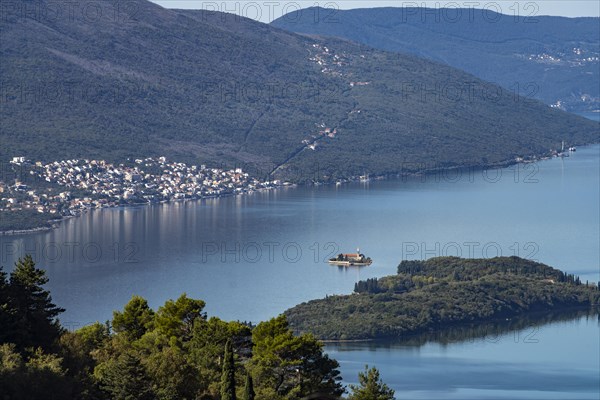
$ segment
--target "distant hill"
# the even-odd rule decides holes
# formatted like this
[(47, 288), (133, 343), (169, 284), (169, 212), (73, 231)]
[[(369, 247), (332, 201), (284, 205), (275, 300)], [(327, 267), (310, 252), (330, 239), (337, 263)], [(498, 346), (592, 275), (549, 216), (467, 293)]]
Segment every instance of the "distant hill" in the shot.
[(17, 155), (47, 161), (69, 158), (103, 158), (115, 162), (126, 158), (164, 155), (175, 160), (212, 165), (219, 163), (241, 166), (252, 173), (292, 179), (333, 179), (366, 173), (381, 174), (430, 167), (449, 167), (512, 162), (515, 158), (544, 154), (559, 147), (562, 140), (574, 146), (598, 141), (598, 124), (508, 92), (454, 68), (415, 57), (376, 50), (340, 39), (311, 38), (230, 14), (200, 11), (169, 10), (144, 0), (121, 3), (97, 2), (94, 9), (56, 9), (56, 3), (44, 0), (35, 2), (40, 13), (27, 12), (26, 1), (13, 2), (0, 19), (0, 94), (0, 161)]
[(272, 22), (274, 26), (301, 33), (342, 37), (380, 49), (416, 55), (461, 69), (487, 81), (494, 82), (510, 90), (574, 112), (600, 110), (600, 18), (568, 18), (536, 15), (527, 17), (533, 10), (521, 11), (520, 17), (495, 13), (491, 10), (469, 9), (406, 8), (376, 8), (333, 11), (321, 8), (311, 8), (291, 13)]

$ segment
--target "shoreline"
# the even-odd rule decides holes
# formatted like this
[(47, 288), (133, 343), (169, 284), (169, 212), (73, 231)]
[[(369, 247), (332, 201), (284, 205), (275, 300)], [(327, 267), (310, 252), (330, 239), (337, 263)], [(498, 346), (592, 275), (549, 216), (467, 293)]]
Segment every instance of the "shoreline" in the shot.
[(80, 215), (72, 215), (68, 216), (63, 216), (59, 219), (48, 220), (49, 226), (43, 226), (25, 229), (16, 230), (10, 230), (0, 231), (0, 236), (13, 236), (24, 235), (43, 232), (48, 232), (53, 230), (59, 228), (60, 224), (65, 221), (74, 218), (78, 217)]
[[(248, 192), (244, 192), (240, 193), (230, 193), (219, 195), (207, 196), (198, 198), (180, 199), (175, 199), (163, 200), (155, 202), (124, 204), (116, 206), (109, 206), (97, 208), (89, 208), (81, 210), (77, 215), (67, 215), (63, 216), (59, 219), (49, 220), (50, 226), (43, 226), (19, 230), (8, 230), (0, 231), (0, 236), (12, 236), (23, 235), (42, 232), (48, 232), (58, 228), (62, 222), (70, 219), (77, 218), (91, 211), (114, 209), (121, 209), (139, 207), (146, 207), (152, 205), (168, 204), (192, 201), (200, 201), (204, 200), (231, 197), (250, 194)], [(273, 190), (285, 187), (297, 186), (295, 185), (283, 185), (275, 187), (255, 189), (255, 191)]]
[[(12, 230), (0, 231), (0, 236), (14, 236), (35, 233), (51, 231), (57, 228), (59, 224), (53, 222), (51, 226), (32, 228), (28, 229), (16, 230)], [(61, 220), (57, 220), (57, 222), (59, 221)]]
[[(556, 158), (553, 154), (532, 156), (533, 158), (518, 160), (514, 159), (501, 161), (484, 165), (460, 166), (454, 166), (439, 168), (427, 168), (411, 172), (400, 172), (385, 174), (375, 175), (366, 179), (361, 176), (354, 176), (334, 181), (325, 182), (317, 181), (309, 181), (302, 183), (293, 183), (283, 184), (267, 188), (256, 189), (250, 192), (229, 193), (196, 198), (182, 199), (171, 199), (154, 202), (136, 203), (85, 209), (75, 215), (69, 215), (63, 216), (59, 219), (49, 220), (49, 226), (39, 226), (26, 229), (16, 230), (0, 230), (0, 236), (17, 236), (52, 231), (60, 227), (61, 223), (66, 220), (78, 217), (92, 210), (97, 210), (136, 207), (144, 207), (155, 204), (166, 204), (191, 201), (198, 201), (219, 198), (231, 197), (250, 194), (256, 191), (267, 191), (300, 186), (310, 186), (331, 185), (362, 182), (366, 183), (372, 180), (390, 180), (395, 179), (424, 177), (448, 171), (483, 171), (487, 169), (501, 169), (508, 168), (514, 165), (529, 164)], [(593, 143), (580, 146), (584, 148), (600, 144), (600, 143)]]

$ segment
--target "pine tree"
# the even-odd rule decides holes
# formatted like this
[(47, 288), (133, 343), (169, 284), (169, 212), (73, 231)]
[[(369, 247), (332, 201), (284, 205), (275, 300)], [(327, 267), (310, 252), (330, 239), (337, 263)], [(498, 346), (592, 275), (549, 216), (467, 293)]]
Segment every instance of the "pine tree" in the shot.
[(10, 307), (21, 317), (16, 321), (12, 337), (8, 338), (8, 341), (15, 343), (20, 350), (29, 347), (41, 347), (47, 351), (60, 335), (62, 330), (56, 318), (64, 309), (58, 307), (52, 303), (52, 299), (49, 292), (42, 288), (48, 281), (44, 271), (36, 268), (32, 256), (28, 255), (16, 262), (15, 269), (11, 272), (8, 290)]
[(248, 364), (253, 376), (260, 381), (261, 388), (269, 387), (275, 389), (270, 398), (295, 398), (309, 395), (315, 393), (338, 396), (344, 392), (337, 361), (330, 359), (323, 351), (323, 345), (313, 336), (309, 334), (295, 336), (290, 329), (285, 315), (281, 315), (268, 321), (263, 322), (257, 325), (252, 332), (252, 357)]
[(236, 400), (235, 377), (235, 372), (234, 355), (231, 340), (227, 340), (225, 347), (224, 360), (222, 369), (221, 388), (221, 400)]
[(146, 333), (153, 321), (154, 317), (154, 313), (144, 298), (134, 295), (125, 306), (123, 312), (115, 311), (113, 313), (113, 320), (112, 324), (115, 332), (124, 334), (128, 340), (133, 341), (142, 337), (144, 333)]
[(110, 398), (116, 400), (155, 400), (156, 396), (152, 388), (152, 381), (148, 376), (138, 357), (132, 353), (128, 352), (123, 354), (117, 359), (113, 359), (99, 366), (94, 373), (98, 378), (101, 388), (110, 395)]
[(190, 298), (184, 293), (176, 300), (168, 300), (163, 306), (159, 308), (154, 319), (155, 327), (161, 333), (170, 338), (176, 338), (182, 342), (188, 341), (191, 337), (195, 321), (199, 321), (206, 320), (206, 314), (203, 310), (205, 306), (205, 301)]
[(379, 371), (374, 367), (370, 369), (365, 365), (365, 371), (359, 374), (359, 385), (350, 385), (352, 393), (348, 398), (348, 400), (394, 400), (395, 391), (381, 381)]
[(251, 376), (249, 373), (246, 375), (245, 392), (244, 400), (254, 400), (255, 398), (255, 394), (253, 386), (253, 381)]
[(14, 334), (14, 330), (16, 322), (15, 311), (9, 302), (9, 287), (5, 271), (4, 273), (0, 266), (0, 328), (0, 343), (6, 343)]

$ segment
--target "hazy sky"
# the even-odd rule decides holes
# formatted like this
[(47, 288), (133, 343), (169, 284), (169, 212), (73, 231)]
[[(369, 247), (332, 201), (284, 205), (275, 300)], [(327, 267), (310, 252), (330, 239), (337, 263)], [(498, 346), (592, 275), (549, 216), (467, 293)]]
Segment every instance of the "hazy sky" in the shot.
[(584, 16), (600, 17), (600, 0), (559, 0), (521, 1), (514, 0), (480, 1), (474, 0), (446, 1), (442, 0), (434, 1), (424, 1), (356, 0), (333, 1), (283, 0), (266, 0), (246, 1), (216, 0), (212, 1), (204, 0), (152, 0), (165, 8), (209, 9), (235, 13), (264, 22), (268, 22), (289, 12), (315, 5), (326, 8), (347, 9), (377, 7), (406, 7), (425, 6), (435, 8), (447, 7), (454, 8), (483, 8), (511, 15), (531, 16), (548, 15), (554, 15), (571, 17)]

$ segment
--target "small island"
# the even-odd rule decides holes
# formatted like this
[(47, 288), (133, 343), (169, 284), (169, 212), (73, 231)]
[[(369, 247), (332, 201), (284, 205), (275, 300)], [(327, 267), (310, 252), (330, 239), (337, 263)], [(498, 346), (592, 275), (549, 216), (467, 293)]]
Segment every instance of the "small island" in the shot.
[(329, 259), (328, 262), (329, 264), (339, 266), (367, 266), (372, 264), (372, 261), (370, 257), (367, 257), (361, 253), (359, 248), (356, 253), (339, 254), (337, 257)]
[(285, 312), (291, 327), (296, 333), (311, 333), (321, 339), (333, 341), (389, 339), (406, 337), (426, 332), (439, 332), (454, 326), (508, 319), (526, 314), (597, 307), (600, 302), (599, 284), (583, 282), (576, 276), (537, 262), (516, 257), (499, 257), (488, 259), (466, 259), (454, 257), (438, 257), (423, 261), (401, 261), (396, 275), (357, 282), (352, 295), (332, 296), (300, 304)]

